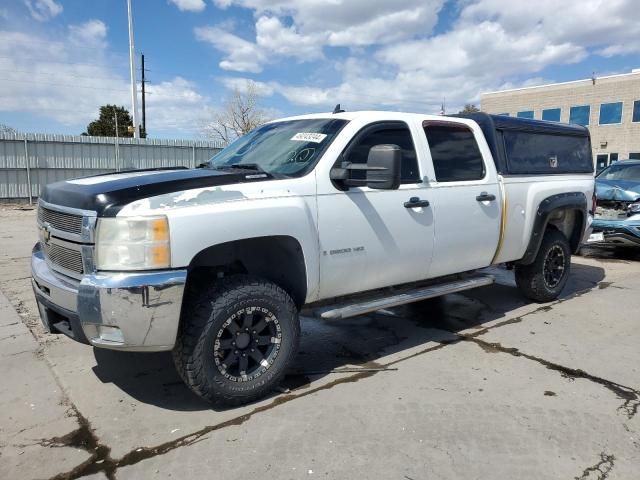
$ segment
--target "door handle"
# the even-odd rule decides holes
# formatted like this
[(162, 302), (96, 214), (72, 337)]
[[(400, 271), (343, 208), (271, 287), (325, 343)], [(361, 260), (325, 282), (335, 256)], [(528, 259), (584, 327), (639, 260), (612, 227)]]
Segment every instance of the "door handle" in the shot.
[(428, 200), (422, 200), (418, 197), (411, 197), (409, 201), (403, 203), (405, 208), (428, 207), (430, 204)]
[(492, 194), (488, 194), (487, 192), (482, 192), (480, 195), (476, 196), (476, 200), (480, 202), (487, 201), (494, 201), (496, 198), (496, 196)]

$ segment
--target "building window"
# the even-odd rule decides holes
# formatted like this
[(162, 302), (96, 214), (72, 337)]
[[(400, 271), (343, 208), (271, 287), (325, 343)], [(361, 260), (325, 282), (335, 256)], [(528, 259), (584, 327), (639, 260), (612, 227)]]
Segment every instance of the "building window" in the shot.
[(619, 157), (618, 153), (610, 153), (609, 156), (609, 164), (613, 163), (618, 161)]
[(581, 106), (574, 106), (570, 108), (569, 123), (585, 126), (589, 125), (590, 109), (590, 105), (585, 105)]
[(640, 152), (633, 152), (629, 154), (629, 159), (634, 160), (640, 160)]
[(637, 101), (634, 101), (633, 111), (632, 122), (640, 122), (640, 100), (635, 100)]
[(602, 170), (607, 167), (608, 163), (608, 154), (598, 154), (596, 158), (596, 171), (598, 172)]
[(534, 111), (522, 111), (517, 113), (517, 117), (519, 118), (532, 119), (534, 118)]
[(615, 102), (613, 103), (606, 103), (600, 105), (600, 116), (599, 123), (600, 125), (613, 124), (620, 124), (622, 120), (622, 116), (623, 102)]
[(542, 111), (542, 120), (553, 121), (558, 122), (560, 121), (561, 113), (561, 109), (559, 108), (554, 108), (550, 109), (546, 109)]

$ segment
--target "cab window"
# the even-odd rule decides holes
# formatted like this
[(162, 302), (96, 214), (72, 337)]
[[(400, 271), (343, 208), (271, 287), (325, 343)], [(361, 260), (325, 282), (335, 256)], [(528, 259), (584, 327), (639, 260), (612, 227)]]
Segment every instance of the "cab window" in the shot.
[[(368, 127), (360, 134), (355, 138), (354, 143), (348, 146), (344, 153), (342, 161), (365, 164), (367, 162), (369, 151), (373, 146), (383, 144), (394, 144), (399, 146), (402, 154), (401, 167), (401, 183), (405, 184), (420, 183), (420, 178), (417, 157), (410, 130), (406, 124), (400, 123), (385, 123), (384, 125)], [(351, 176), (355, 179), (366, 179), (366, 171), (352, 171)]]
[(485, 169), (482, 156), (473, 133), (466, 125), (424, 122), (423, 126), (430, 150), (437, 182), (467, 181), (480, 180), (485, 177)]

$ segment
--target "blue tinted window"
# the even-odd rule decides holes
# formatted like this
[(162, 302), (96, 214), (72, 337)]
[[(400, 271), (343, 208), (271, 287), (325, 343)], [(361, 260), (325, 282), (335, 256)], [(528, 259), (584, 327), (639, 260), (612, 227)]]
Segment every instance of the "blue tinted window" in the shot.
[(622, 117), (622, 110), (623, 106), (622, 102), (616, 102), (614, 103), (608, 103), (600, 105), (600, 118), (599, 122), (602, 126), (602, 124), (616, 124), (621, 123)]
[(553, 121), (558, 122), (560, 121), (561, 113), (561, 109), (559, 108), (554, 108), (552, 109), (547, 109), (543, 110), (542, 115), (542, 120)]
[(532, 111), (522, 111), (517, 113), (517, 117), (520, 118), (533, 119), (534, 117), (534, 112)]
[(632, 121), (635, 122), (640, 122), (640, 100), (638, 100), (634, 102), (633, 110), (633, 114)]
[(585, 126), (589, 125), (590, 108), (589, 104), (584, 106), (577, 106), (571, 107), (570, 112), (569, 123)]

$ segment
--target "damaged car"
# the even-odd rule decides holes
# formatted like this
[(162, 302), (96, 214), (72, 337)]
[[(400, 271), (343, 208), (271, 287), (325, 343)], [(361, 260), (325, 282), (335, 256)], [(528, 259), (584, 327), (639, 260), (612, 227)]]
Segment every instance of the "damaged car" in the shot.
[(614, 163), (602, 171), (596, 178), (596, 192), (597, 200), (593, 224), (593, 232), (589, 238), (589, 244), (600, 244), (623, 247), (628, 246), (640, 247), (640, 161), (628, 160)]

